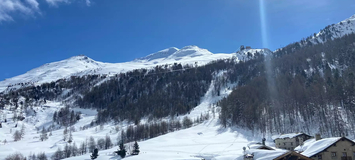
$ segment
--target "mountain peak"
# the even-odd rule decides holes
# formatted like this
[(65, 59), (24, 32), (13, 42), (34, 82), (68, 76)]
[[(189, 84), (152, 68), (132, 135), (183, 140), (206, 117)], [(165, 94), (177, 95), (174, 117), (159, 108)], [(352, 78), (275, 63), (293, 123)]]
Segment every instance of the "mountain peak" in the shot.
[(199, 48), (198, 46), (194, 45), (189, 45), (179, 49), (175, 47), (171, 47), (157, 52), (141, 58), (136, 59), (133, 61), (150, 61), (160, 59), (173, 59), (178, 60), (184, 57), (190, 57), (188, 58), (194, 57), (206, 55), (210, 55), (214, 54), (210, 52), (206, 49)]
[(199, 48), (198, 46), (192, 45), (188, 45), (190, 46), (186, 46), (181, 49), (170, 56), (167, 58), (172, 59), (180, 59), (184, 57), (188, 57), (188, 58), (207, 55), (211, 55), (214, 54), (210, 52), (206, 49)]
[(171, 48), (164, 49), (159, 51), (155, 53), (150, 54), (147, 56), (140, 58), (136, 59), (135, 61), (145, 60), (149, 61), (162, 58), (165, 58), (173, 54), (179, 50), (178, 48), (174, 47), (169, 47)]

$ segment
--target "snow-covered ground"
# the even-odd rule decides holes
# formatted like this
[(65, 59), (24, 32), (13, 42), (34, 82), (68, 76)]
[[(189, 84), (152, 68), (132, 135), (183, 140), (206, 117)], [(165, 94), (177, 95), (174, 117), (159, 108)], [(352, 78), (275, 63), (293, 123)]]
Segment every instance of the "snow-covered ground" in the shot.
[[(164, 135), (145, 141), (139, 142), (141, 153), (137, 156), (133, 156), (124, 158), (128, 160), (139, 160), (143, 159), (148, 160), (173, 160), (182, 159), (187, 160), (202, 157), (208, 159), (221, 157), (221, 159), (225, 159), (227, 157), (235, 159), (243, 154), (243, 148), (251, 141), (238, 131), (229, 128), (225, 129), (220, 127), (216, 118), (215, 118), (193, 127)], [(117, 150), (117, 146), (111, 149), (103, 151), (99, 151), (99, 156), (97, 160), (107, 160), (117, 156), (111, 153)], [(90, 159), (90, 153), (82, 156), (69, 158), (69, 160)]]
[[(202, 157), (206, 159), (240, 159), (243, 154), (243, 147), (246, 147), (250, 142), (261, 141), (262, 137), (254, 136), (251, 132), (236, 128), (222, 128), (218, 121), (218, 112), (214, 116), (212, 110), (219, 109), (214, 104), (224, 97), (230, 95), (232, 87), (236, 84), (229, 84), (220, 90), (220, 96), (215, 96), (212, 94), (214, 87), (214, 81), (223, 76), (224, 71), (220, 71), (216, 76), (209, 89), (201, 100), (201, 104), (192, 110), (190, 114), (177, 117), (181, 119), (186, 116), (192, 119), (194, 119), (202, 114), (210, 113), (210, 119), (202, 123), (189, 128), (173, 132), (154, 138), (145, 141), (139, 142), (141, 152), (140, 155), (128, 157), (125, 159), (165, 159), (201, 159)], [(16, 152), (20, 152), (25, 156), (35, 153), (45, 152), (49, 157), (59, 148), (63, 149), (67, 142), (63, 141), (63, 134), (64, 128), (55, 129), (49, 139), (43, 142), (39, 140), (40, 132), (37, 132), (37, 128), (48, 127), (52, 124), (53, 113), (63, 107), (62, 103), (46, 101), (47, 103), (34, 107), (36, 114), (25, 115), (26, 119), (21, 122), (17, 122), (18, 126), (15, 128), (16, 123), (11, 118), (13, 112), (9, 110), (9, 105), (5, 111), (8, 123), (3, 123), (3, 128), (0, 129), (0, 160), (9, 155)], [(72, 133), (74, 141), (79, 148), (80, 143), (92, 136), (96, 139), (103, 138), (108, 134), (116, 145), (120, 131), (116, 131), (116, 127), (123, 129), (127, 128), (128, 123), (122, 123), (118, 124), (110, 123), (103, 126), (101, 131), (100, 126), (89, 128), (85, 130), (80, 130), (83, 126), (87, 126), (95, 119), (96, 111), (92, 110), (75, 108), (74, 110), (82, 113), (81, 118), (74, 126), (76, 131)], [(117, 146), (109, 150), (99, 151), (99, 160), (115, 159), (119, 157), (112, 153), (117, 150)], [(25, 135), (22, 140), (15, 142), (12, 137), (15, 130), (20, 130), (22, 125), (25, 125)], [(90, 159), (90, 153), (76, 157), (68, 158), (73, 160), (80, 159)], [(7, 144), (2, 143), (6, 138)]]

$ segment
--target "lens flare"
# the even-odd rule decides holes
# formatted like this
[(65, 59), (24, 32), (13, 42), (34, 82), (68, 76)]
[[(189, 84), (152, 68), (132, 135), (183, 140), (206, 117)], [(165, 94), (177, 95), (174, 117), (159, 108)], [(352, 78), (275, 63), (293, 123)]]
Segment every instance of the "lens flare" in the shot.
[(265, 8), (264, 0), (259, 0), (259, 4), (260, 18), (261, 26), (262, 42), (263, 48), (268, 48), (267, 31), (266, 15)]

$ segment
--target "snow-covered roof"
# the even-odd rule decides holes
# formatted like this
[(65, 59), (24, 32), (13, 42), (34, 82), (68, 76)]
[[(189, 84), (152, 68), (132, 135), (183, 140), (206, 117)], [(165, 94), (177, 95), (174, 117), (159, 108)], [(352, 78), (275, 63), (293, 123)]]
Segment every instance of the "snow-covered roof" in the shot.
[(255, 149), (251, 149), (247, 151), (249, 154), (253, 154), (254, 156), (254, 160), (271, 160), (280, 156), (288, 152), (289, 151), (283, 150), (263, 150)]
[(288, 134), (275, 135), (273, 136), (272, 137), (273, 140), (278, 139), (289, 138), (293, 138), (303, 134), (306, 134), (304, 133), (290, 133)]
[(257, 149), (266, 148), (270, 150), (275, 150), (273, 148), (265, 145), (259, 144), (252, 144), (247, 147), (250, 149)]
[(303, 152), (301, 154), (305, 156), (310, 157), (320, 152), (321, 152), (342, 138), (343, 137), (333, 137), (331, 138), (327, 138), (321, 139), (317, 141), (314, 139), (310, 139), (306, 141), (305, 141), (303, 146), (299, 146), (295, 148), (295, 151)]

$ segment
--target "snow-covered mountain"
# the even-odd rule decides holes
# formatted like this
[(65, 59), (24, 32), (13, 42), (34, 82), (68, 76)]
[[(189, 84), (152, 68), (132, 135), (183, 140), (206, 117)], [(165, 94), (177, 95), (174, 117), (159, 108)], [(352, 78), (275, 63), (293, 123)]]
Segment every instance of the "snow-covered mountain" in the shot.
[(333, 39), (342, 37), (348, 34), (355, 33), (355, 15), (352, 16), (336, 24), (333, 24), (326, 27), (318, 33), (310, 37), (309, 36), (309, 41), (314, 44), (323, 43), (330, 39), (333, 40)]
[(110, 75), (125, 72), (136, 69), (154, 67), (157, 65), (161, 65), (178, 63), (185, 64), (204, 65), (214, 60), (230, 58), (236, 55), (234, 53), (224, 54), (222, 53), (214, 54), (206, 49), (203, 49), (196, 46), (187, 46), (180, 49), (174, 47), (162, 50), (144, 57), (129, 62), (119, 63), (105, 63), (96, 61), (84, 55), (76, 56), (60, 61), (46, 64), (31, 70), (26, 73), (0, 82), (0, 92), (10, 89), (17, 89), (24, 86), (35, 85), (58, 80), (58, 79), (67, 78), (71, 76), (80, 76), (94, 74), (106, 74)]

